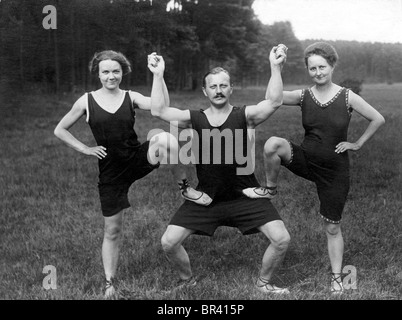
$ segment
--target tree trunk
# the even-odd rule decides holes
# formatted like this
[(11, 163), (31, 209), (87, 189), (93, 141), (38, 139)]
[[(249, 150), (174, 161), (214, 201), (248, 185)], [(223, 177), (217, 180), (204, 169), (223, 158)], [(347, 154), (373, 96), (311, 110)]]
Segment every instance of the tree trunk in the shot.
[(77, 78), (76, 80), (75, 64), (76, 66), (76, 46), (74, 40), (75, 32), (74, 6), (71, 6), (70, 17), (70, 24), (71, 48), (71, 52), (70, 79), (71, 83), (70, 85), (70, 89), (74, 94), (75, 92)]
[(57, 35), (57, 29), (55, 30), (51, 30), (51, 32), (53, 32), (54, 52), (54, 59), (55, 73), (55, 77), (56, 93), (58, 94), (60, 90), (60, 75), (59, 56), (58, 40)]
[[(0, 70), (4, 70), (3, 65), (3, 60), (5, 57), (4, 51), (3, 36), (3, 28), (0, 28)], [(0, 72), (0, 94), (2, 94), (3, 85), (2, 80), (3, 82), (3, 72)], [(3, 17), (3, 6), (0, 5), (0, 17)]]
[(23, 92), (25, 80), (24, 71), (24, 65), (23, 61), (24, 57), (23, 35), (23, 20), (19, 21), (19, 29), (20, 33), (19, 42), (19, 74), (20, 82), (19, 80), (20, 88)]

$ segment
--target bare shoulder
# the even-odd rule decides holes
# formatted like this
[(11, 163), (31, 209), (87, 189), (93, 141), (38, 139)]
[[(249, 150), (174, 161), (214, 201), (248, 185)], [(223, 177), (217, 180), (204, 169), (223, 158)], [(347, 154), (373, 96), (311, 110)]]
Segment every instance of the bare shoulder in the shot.
[(365, 100), (360, 96), (354, 92), (350, 89), (345, 89), (348, 90), (348, 104), (353, 108), (365, 102)]
[(73, 108), (82, 110), (86, 110), (88, 105), (88, 93), (86, 93), (81, 96), (81, 97), (77, 99), (73, 106)]

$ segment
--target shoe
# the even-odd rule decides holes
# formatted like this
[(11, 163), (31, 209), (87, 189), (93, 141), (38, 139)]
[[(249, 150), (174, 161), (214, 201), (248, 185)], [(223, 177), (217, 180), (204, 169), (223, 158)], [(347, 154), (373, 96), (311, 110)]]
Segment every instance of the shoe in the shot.
[(254, 199), (263, 198), (273, 199), (277, 196), (278, 190), (277, 192), (277, 187), (269, 187), (265, 186), (267, 187), (257, 187), (247, 188), (242, 190), (243, 194), (250, 198)]
[(189, 277), (191, 278), (186, 279), (182, 279), (178, 280), (173, 289), (174, 290), (179, 290), (187, 288), (196, 286), (197, 285), (197, 281), (195, 277), (193, 276)]
[[(261, 278), (259, 278), (256, 285), (257, 289), (261, 292), (267, 294), (288, 294), (290, 293), (288, 289), (286, 288), (280, 288), (270, 283), (266, 280)], [(259, 283), (260, 281), (260, 285)]]
[(203, 206), (207, 206), (211, 204), (212, 200), (206, 193), (202, 192), (200, 196), (196, 198), (192, 198), (186, 195), (187, 194), (189, 189), (195, 190), (190, 185), (187, 179), (183, 179), (182, 182), (178, 183), (179, 185), (179, 189), (182, 190), (181, 193), (182, 197), (186, 200), (191, 201), (195, 203)]
[(192, 288), (196, 286), (198, 282), (198, 279), (193, 276), (192, 276), (188, 279), (179, 279), (176, 283), (165, 289), (161, 291), (158, 292), (164, 294), (162, 295), (167, 295), (175, 293), (180, 290)]
[(331, 294), (335, 295), (339, 295), (343, 293), (344, 291), (342, 280), (342, 274), (340, 273), (331, 273), (330, 286), (330, 290)]
[(117, 292), (115, 288), (116, 282), (116, 281), (113, 277), (109, 279), (111, 280), (106, 280), (106, 282), (104, 290), (105, 291), (104, 296), (105, 299), (112, 299), (116, 298), (117, 294)]

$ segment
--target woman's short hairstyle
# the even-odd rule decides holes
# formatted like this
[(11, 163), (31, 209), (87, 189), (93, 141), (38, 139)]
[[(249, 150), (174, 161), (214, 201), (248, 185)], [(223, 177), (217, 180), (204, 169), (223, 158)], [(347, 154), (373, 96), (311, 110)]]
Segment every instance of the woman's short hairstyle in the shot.
[(131, 72), (131, 65), (127, 58), (122, 54), (122, 53), (111, 50), (107, 50), (95, 53), (89, 64), (89, 69), (92, 75), (93, 74), (98, 74), (99, 70), (99, 64), (101, 61), (108, 60), (112, 60), (117, 62), (121, 65), (123, 75), (125, 75)]
[(339, 58), (335, 48), (331, 45), (325, 42), (315, 42), (307, 47), (304, 52), (305, 65), (308, 66), (308, 58), (313, 55), (318, 55), (323, 57), (328, 63), (330, 65), (334, 68)]

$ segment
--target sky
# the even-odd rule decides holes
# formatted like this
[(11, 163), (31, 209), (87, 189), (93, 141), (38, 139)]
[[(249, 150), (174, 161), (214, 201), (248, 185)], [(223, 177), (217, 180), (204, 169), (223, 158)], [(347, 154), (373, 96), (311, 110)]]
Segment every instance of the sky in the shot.
[(265, 24), (272, 24), (278, 21), (287, 21), (291, 22), (296, 37), (300, 40), (308, 39), (341, 40), (369, 42), (402, 43), (402, 0), (255, 0), (253, 6), (254, 11), (260, 20)]

